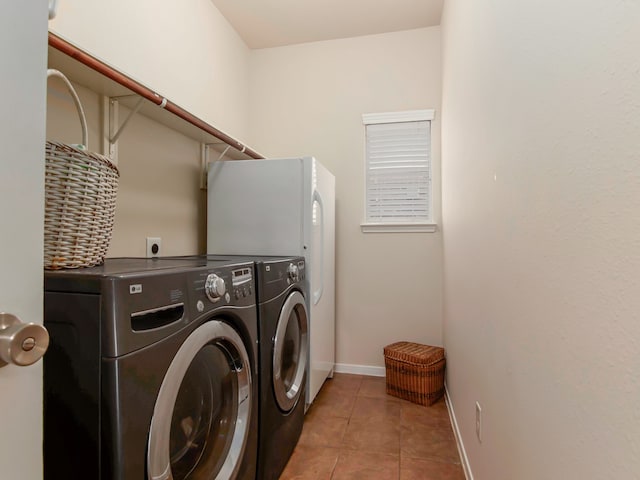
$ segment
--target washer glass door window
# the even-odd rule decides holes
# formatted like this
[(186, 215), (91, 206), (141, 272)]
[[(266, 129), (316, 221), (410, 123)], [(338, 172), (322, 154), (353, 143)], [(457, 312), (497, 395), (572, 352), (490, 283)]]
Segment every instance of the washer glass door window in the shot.
[(154, 410), (150, 431), (147, 463), (149, 480), (181, 480), (189, 478), (224, 479), (235, 478), (243, 456), (251, 410), (251, 385), (249, 357), (241, 339), (232, 327), (220, 321), (209, 321), (194, 331), (182, 345), (171, 364), (161, 386)]
[(280, 409), (286, 412), (291, 410), (298, 401), (303, 384), (308, 352), (308, 317), (304, 299), (301, 293), (296, 291), (290, 294), (283, 306), (278, 322), (274, 339), (273, 372), (273, 387), (276, 400)]

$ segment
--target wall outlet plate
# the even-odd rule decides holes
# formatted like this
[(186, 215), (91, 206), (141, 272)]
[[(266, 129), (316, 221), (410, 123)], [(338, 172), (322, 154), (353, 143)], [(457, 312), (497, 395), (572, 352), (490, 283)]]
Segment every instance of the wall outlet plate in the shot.
[(161, 247), (162, 241), (160, 237), (146, 237), (146, 257), (157, 257), (161, 255)]

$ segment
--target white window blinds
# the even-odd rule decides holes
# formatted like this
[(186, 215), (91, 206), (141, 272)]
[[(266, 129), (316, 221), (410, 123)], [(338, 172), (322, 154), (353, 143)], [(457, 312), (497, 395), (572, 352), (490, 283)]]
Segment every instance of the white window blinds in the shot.
[(401, 114), (376, 114), (363, 116), (366, 132), (366, 222), (391, 224), (404, 223), (431, 223), (431, 163), (430, 120), (433, 116), (432, 111), (418, 111)]

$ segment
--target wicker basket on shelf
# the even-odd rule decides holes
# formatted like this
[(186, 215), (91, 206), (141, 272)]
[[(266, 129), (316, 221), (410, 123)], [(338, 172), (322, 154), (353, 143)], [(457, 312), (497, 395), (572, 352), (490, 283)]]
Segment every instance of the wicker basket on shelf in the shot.
[(107, 157), (86, 150), (88, 142), (85, 115), (77, 94), (66, 77), (57, 70), (48, 70), (47, 77), (59, 77), (65, 84), (74, 101), (80, 119), (82, 130), (82, 144), (76, 145), (47, 141), (45, 149), (45, 214), (44, 237), (44, 269), (58, 269), (94, 266), (103, 263), (111, 239), (114, 220), (119, 173), (117, 168)]
[(402, 341), (385, 346), (384, 351), (386, 374), (386, 390), (388, 394), (422, 405), (431, 405), (443, 396), (444, 390), (445, 352), (443, 348), (419, 344), (411, 342)]

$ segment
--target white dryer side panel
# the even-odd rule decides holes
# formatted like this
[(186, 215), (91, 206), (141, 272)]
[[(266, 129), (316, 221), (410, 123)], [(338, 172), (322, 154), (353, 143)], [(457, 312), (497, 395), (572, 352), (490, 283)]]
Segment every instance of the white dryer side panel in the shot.
[(207, 253), (212, 254), (270, 255), (303, 255), (303, 203), (300, 199), (304, 198), (303, 164), (301, 159), (293, 159), (285, 161), (257, 160), (227, 161), (210, 163), (208, 176)]
[(335, 363), (335, 178), (320, 162), (314, 161), (315, 167), (312, 175), (313, 197), (312, 215), (307, 216), (308, 225), (307, 230), (311, 232), (310, 248), (308, 250), (308, 265), (310, 276), (310, 371), (307, 388), (307, 404), (312, 403), (327, 377), (332, 375)]

